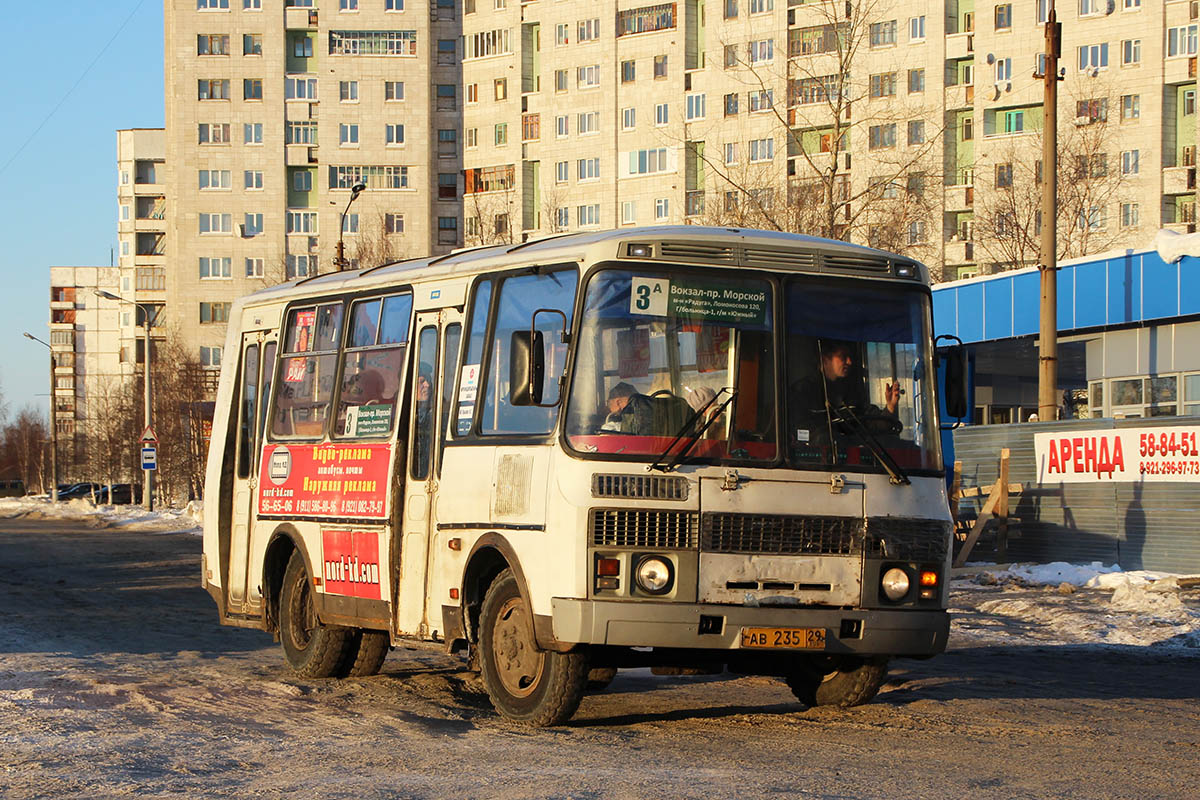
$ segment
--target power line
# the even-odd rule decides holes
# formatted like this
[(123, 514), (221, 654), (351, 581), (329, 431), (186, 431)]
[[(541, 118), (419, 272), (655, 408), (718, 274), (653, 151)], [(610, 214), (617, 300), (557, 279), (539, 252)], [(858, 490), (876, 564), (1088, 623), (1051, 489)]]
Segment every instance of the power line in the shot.
[(37, 127), (21, 145), (0, 168), (1, 176), (23, 151), (36, 137), (54, 115), (65, 103), (69, 97), (88, 75), (91, 70), (122, 32), (139, 9), (146, 0), (138, 0), (137, 4), (110, 38), (49, 113), (43, 119)]

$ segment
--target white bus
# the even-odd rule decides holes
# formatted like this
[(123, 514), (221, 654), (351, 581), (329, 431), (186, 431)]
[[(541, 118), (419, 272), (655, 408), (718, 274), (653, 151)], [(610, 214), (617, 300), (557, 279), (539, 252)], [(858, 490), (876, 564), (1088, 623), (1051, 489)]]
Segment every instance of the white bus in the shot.
[(929, 288), (925, 268), (909, 259), (849, 244), (789, 234), (688, 226), (572, 234), (312, 277), (256, 293), (236, 303), (230, 318), (208, 462), (202, 575), (223, 623), (274, 632), (292, 669), (308, 677), (364, 676), (378, 672), (390, 645), (401, 640), (428, 640), (469, 656), (499, 714), (534, 725), (558, 725), (573, 715), (588, 684), (608, 680), (618, 668), (649, 667), (666, 674), (731, 672), (779, 676), (806, 705), (863, 703), (875, 696), (891, 656), (928, 657), (944, 650), (947, 638), (946, 586), (951, 532), (940, 453)]

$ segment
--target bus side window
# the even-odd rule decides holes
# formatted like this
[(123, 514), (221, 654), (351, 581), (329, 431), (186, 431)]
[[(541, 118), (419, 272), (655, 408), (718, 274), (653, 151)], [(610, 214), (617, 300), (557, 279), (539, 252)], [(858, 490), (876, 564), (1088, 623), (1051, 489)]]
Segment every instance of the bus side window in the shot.
[(451, 323), (444, 328), (443, 341), (443, 368), (441, 374), (443, 388), (441, 414), (443, 419), (442, 430), (446, 433), (439, 444), (438, 452), (437, 475), (441, 476), (442, 455), (444, 451), (445, 443), (453, 427), (452, 423), (451, 411), (462, 329), (461, 323)]
[(254, 459), (254, 425), (257, 415), (259, 368), (259, 345), (253, 344), (246, 347), (243, 360), (243, 368), (241, 398), (241, 417), (239, 429), (238, 460), (237, 474), (240, 479), (249, 477)]
[(460, 369), (459, 387), (455, 431), (458, 436), (464, 436), (471, 432), (476, 402), (477, 384), (481, 363), (492, 294), (492, 279), (482, 279), (478, 284), (473, 298), (466, 354)]
[(294, 309), (289, 314), (286, 332), (286, 349), (282, 356), (281, 382), (276, 391), (273, 412), (272, 435), (282, 437), (322, 438), (326, 430), (334, 384), (339, 336), (343, 306), (339, 302)]
[(435, 407), (437, 395), (435, 368), (437, 361), (437, 328), (433, 325), (422, 328), (418, 338), (413, 387), (413, 398), (411, 462), (411, 474), (414, 479), (423, 480), (429, 477), (431, 447), (435, 426)]
[[(554, 428), (558, 407), (514, 406), (509, 401), (509, 364), (512, 333), (518, 330), (529, 330), (535, 311), (546, 308), (561, 310), (570, 324), (578, 278), (573, 268), (549, 272), (513, 276), (505, 279), (501, 285), (486, 377), (486, 387), (481, 388), (483, 405), (480, 429), (483, 434), (547, 434)], [(566, 347), (561, 341), (562, 318), (557, 315), (544, 313), (537, 316), (537, 327), (543, 334), (545, 369), (543, 403), (555, 403), (558, 399), (558, 382), (565, 365)]]
[(394, 423), (407, 349), (408, 332), (413, 299), (409, 293), (358, 301), (352, 305), (350, 330), (339, 382), (340, 387), (334, 436), (350, 438), (384, 438), (391, 434)]
[(268, 412), (268, 403), (270, 399), (275, 372), (276, 364), (277, 343), (272, 341), (266, 344), (263, 351), (262, 391), (260, 393), (260, 409), (258, 429), (258, 441), (260, 445), (265, 435)]

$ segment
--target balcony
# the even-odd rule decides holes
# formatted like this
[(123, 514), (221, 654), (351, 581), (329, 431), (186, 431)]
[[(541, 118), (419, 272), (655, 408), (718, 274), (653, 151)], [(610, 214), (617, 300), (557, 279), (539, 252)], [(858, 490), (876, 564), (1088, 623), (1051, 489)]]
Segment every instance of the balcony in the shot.
[(946, 50), (945, 57), (948, 60), (955, 60), (969, 57), (973, 55), (974, 51), (974, 32), (965, 32), (963, 33), (951, 34), (946, 36), (945, 41)]
[(1176, 57), (1163, 59), (1163, 84), (1181, 84), (1196, 80), (1196, 57), (1183, 58)]
[(975, 263), (974, 254), (974, 243), (969, 241), (962, 241), (956, 237), (945, 244), (944, 253), (944, 260), (946, 265), (951, 266), (956, 266)]
[(1196, 187), (1196, 168), (1193, 166), (1165, 167), (1163, 173), (1163, 194), (1174, 195), (1194, 192)]
[(295, 7), (289, 7), (285, 9), (285, 27), (291, 30), (314, 29), (318, 27), (318, 14), (317, 10), (313, 8)]
[(285, 158), (286, 166), (291, 167), (307, 167), (312, 165), (318, 163), (317, 152), (317, 147), (306, 144), (290, 144), (285, 146)]
[(948, 110), (969, 108), (973, 106), (974, 102), (975, 87), (972, 85), (957, 85), (953, 86), (947, 86), (945, 92), (945, 103)]
[(946, 186), (946, 211), (967, 211), (973, 209), (973, 185), (968, 184)]

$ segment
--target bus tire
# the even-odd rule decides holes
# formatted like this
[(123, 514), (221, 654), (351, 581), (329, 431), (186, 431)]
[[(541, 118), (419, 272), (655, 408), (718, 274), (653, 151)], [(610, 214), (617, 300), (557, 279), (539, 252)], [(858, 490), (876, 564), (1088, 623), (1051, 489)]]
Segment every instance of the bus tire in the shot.
[(505, 569), (491, 584), (484, 598), (480, 620), (480, 668), (482, 680), (494, 707), (503, 717), (537, 727), (555, 726), (566, 722), (579, 706), (588, 674), (587, 657), (579, 652), (560, 653), (538, 649), (532, 634), (532, 616), (512, 571)]
[(797, 668), (786, 678), (787, 684), (797, 699), (809, 706), (835, 706), (846, 708), (865, 704), (875, 697), (886, 676), (888, 659), (880, 656), (868, 657), (843, 656), (832, 660), (821, 659)]
[(303, 677), (320, 678), (335, 676), (347, 657), (352, 638), (350, 630), (344, 627), (324, 625), (318, 620), (312, 595), (312, 587), (300, 551), (294, 551), (287, 565), (281, 590), (279, 616), (280, 641), (287, 661), (295, 673)]
[(338, 675), (342, 677), (368, 677), (378, 674), (387, 656), (390, 646), (390, 638), (385, 631), (357, 629), (352, 631), (350, 647)]

